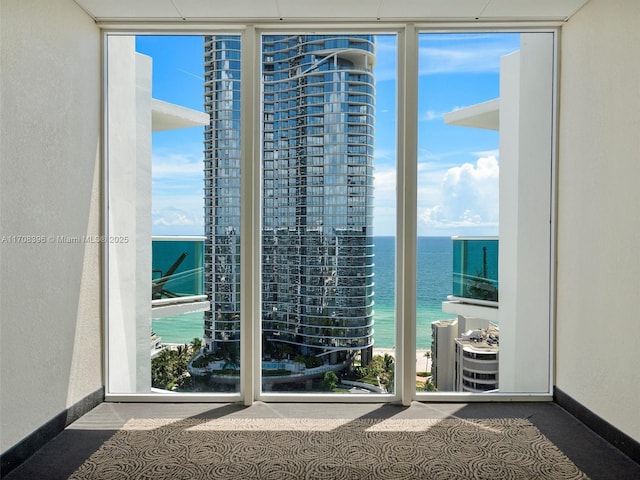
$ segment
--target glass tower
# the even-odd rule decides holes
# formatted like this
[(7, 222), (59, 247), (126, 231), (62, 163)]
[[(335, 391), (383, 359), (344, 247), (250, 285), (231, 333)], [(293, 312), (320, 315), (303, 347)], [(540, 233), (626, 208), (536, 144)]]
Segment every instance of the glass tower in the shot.
[[(270, 358), (313, 356), (330, 365), (347, 360), (360, 351), (363, 363), (369, 363), (373, 342), (373, 245), (372, 238), (374, 107), (375, 83), (372, 71), (375, 60), (375, 48), (372, 35), (267, 35), (262, 37), (262, 307), (263, 357)], [(206, 290), (211, 297), (212, 307), (205, 320), (205, 342), (211, 350), (239, 350), (239, 164), (239, 37), (205, 37), (205, 107), (211, 115), (211, 124), (205, 132), (205, 220), (207, 240), (206, 263)]]
[(237, 36), (205, 36), (204, 51), (205, 74), (204, 91), (205, 112), (210, 114), (210, 124), (204, 130), (204, 165), (205, 269), (205, 293), (210, 296), (211, 310), (205, 313), (204, 338), (205, 345), (210, 351), (223, 352), (235, 357), (239, 357), (240, 325), (240, 107), (240, 68), (241, 38)]

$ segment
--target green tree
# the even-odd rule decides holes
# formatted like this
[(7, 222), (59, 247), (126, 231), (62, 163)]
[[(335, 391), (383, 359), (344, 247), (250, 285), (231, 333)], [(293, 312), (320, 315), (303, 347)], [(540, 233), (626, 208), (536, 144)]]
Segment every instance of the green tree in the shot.
[(332, 391), (337, 385), (339, 380), (336, 374), (333, 371), (329, 371), (324, 374), (323, 380), (323, 384), (327, 390)]
[(385, 353), (383, 359), (383, 367), (384, 371), (389, 372), (387, 371), (392, 371), (394, 367), (394, 360), (393, 356), (389, 355), (390, 354)]
[(425, 383), (425, 391), (432, 392), (438, 391), (438, 390), (435, 385), (430, 381), (432, 380), (427, 380)]
[(375, 355), (368, 366), (362, 368), (365, 378), (377, 381), (389, 391), (393, 386), (394, 378), (394, 370), (395, 368), (393, 356), (386, 354), (383, 356), (379, 355)]
[(228, 368), (232, 369), (236, 369), (240, 366), (239, 353), (237, 347), (233, 344), (228, 344), (221, 350), (220, 355), (224, 361), (223, 370)]
[(202, 348), (202, 341), (200, 338), (196, 337), (192, 340), (191, 344), (192, 354), (195, 354), (199, 352)]
[(187, 371), (187, 367), (192, 355), (192, 351), (189, 345), (179, 345), (176, 349), (165, 348), (151, 360), (151, 378), (153, 387), (162, 389), (171, 390), (175, 387), (180, 387), (188, 376)]
[(167, 389), (172, 385), (174, 378), (173, 372), (174, 370), (174, 357), (171, 350), (165, 347), (158, 355), (152, 359), (152, 386), (156, 388)]
[(380, 382), (387, 390), (391, 390), (393, 388), (394, 376), (395, 365), (393, 356), (386, 353), (382, 359), (382, 371), (379, 375)]

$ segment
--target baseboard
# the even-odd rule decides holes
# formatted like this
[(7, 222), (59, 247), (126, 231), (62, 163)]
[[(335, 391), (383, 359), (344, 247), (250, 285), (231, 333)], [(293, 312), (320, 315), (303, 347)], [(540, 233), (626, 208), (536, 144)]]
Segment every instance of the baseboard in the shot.
[(640, 443), (603, 419), (555, 386), (554, 388), (554, 401), (561, 407), (579, 420), (585, 425), (640, 465)]
[(105, 391), (101, 388), (85, 397), (59, 414), (36, 430), (17, 444), (9, 449), (0, 456), (0, 478), (3, 477), (20, 465), (38, 450), (64, 430), (67, 426), (91, 410), (104, 401)]

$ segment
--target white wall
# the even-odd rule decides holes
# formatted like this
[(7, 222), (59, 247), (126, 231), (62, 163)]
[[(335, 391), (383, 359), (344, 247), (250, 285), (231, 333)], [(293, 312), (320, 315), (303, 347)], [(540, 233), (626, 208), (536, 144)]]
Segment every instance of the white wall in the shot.
[[(70, 244), (54, 242), (57, 236), (97, 235), (100, 231), (100, 32), (72, 0), (1, 0), (0, 13), (0, 236), (41, 235), (55, 239), (44, 244), (0, 244), (0, 386), (1, 448), (3, 452), (68, 407), (103, 386), (100, 302), (100, 245), (96, 243)], [(592, 0), (563, 27), (559, 145), (556, 386), (635, 439), (640, 440), (640, 417), (636, 412), (640, 394), (640, 351), (637, 333), (639, 322), (640, 212), (640, 3), (635, 0)]]
[(151, 324), (151, 133), (152, 114), (151, 102), (152, 58), (135, 54), (135, 36), (111, 35), (107, 40), (108, 62), (107, 72), (108, 86), (108, 184), (109, 235), (121, 241), (109, 243), (109, 273), (108, 306), (109, 315), (108, 342), (108, 387), (111, 393), (149, 393), (151, 386), (150, 342)]
[(592, 0), (563, 27), (559, 130), (557, 310), (556, 384), (559, 389), (636, 440), (640, 440), (640, 416), (638, 410), (640, 390), (640, 195), (640, 3), (636, 0)]
[(1, 448), (4, 452), (57, 415), (103, 386), (101, 320), (101, 243), (64, 243), (57, 236), (99, 235), (101, 218), (100, 181), (101, 58), (100, 33), (92, 20), (71, 0), (2, 0), (0, 10), (0, 236), (23, 235), (44, 237), (46, 243), (4, 243), (0, 245), (1, 387), (0, 396)]
[(501, 58), (500, 92), (500, 250), (499, 263), (500, 293), (499, 321), (500, 331), (500, 392), (516, 392), (549, 393), (550, 323), (551, 189), (553, 50), (553, 33), (522, 33), (520, 51)]

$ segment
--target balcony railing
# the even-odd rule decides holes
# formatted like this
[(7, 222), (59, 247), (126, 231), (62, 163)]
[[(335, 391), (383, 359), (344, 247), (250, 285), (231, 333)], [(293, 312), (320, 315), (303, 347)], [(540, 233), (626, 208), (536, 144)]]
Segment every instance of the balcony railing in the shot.
[(204, 292), (204, 237), (152, 237), (152, 318), (160, 318), (179, 314), (205, 311), (209, 309), (209, 303)]
[(499, 297), (498, 266), (499, 242), (498, 237), (453, 237), (453, 275), (452, 296), (458, 300), (465, 302), (493, 306), (497, 306)]

